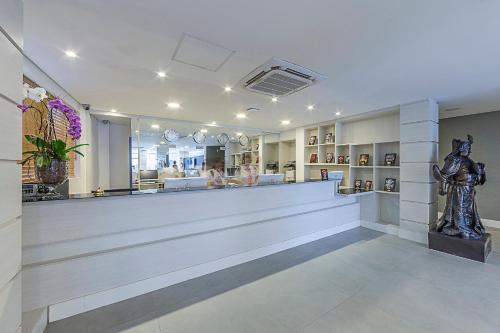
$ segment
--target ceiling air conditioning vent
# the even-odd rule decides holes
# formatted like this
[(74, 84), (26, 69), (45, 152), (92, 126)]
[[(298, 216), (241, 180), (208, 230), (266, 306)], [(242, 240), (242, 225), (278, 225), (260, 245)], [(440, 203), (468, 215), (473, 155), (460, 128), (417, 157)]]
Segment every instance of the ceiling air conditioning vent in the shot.
[(240, 81), (242, 87), (253, 92), (274, 96), (286, 96), (312, 85), (327, 78), (325, 76), (311, 70), (280, 59), (274, 58), (254, 70)]

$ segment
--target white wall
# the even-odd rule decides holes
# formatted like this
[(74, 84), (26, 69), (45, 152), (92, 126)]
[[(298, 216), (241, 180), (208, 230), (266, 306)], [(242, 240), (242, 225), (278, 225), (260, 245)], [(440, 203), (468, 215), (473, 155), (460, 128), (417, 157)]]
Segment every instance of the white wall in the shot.
[(130, 154), (129, 147), (129, 140), (131, 133), (131, 126), (111, 123), (109, 136), (110, 140), (109, 160), (110, 166), (110, 187), (114, 189), (120, 189), (129, 188), (129, 167), (130, 163), (129, 154)]
[(400, 141), (400, 125), (399, 112), (394, 112), (394, 113), (378, 117), (360, 120), (356, 121), (342, 122), (342, 128), (340, 136), (336, 138), (338, 143), (368, 143), (381, 142)]
[(120, 189), (129, 188), (129, 166), (130, 162), (129, 157), (129, 138), (131, 134), (131, 126), (107, 121), (98, 120), (94, 116), (90, 116), (90, 123), (88, 130), (91, 134), (88, 142), (91, 142), (90, 157), (87, 163), (89, 171), (87, 174), (88, 192), (95, 190), (98, 186), (102, 189)]
[(23, 5), (21, 0), (4, 0), (1, 5), (0, 16), (0, 25), (5, 34), (0, 31), (0, 141), (2, 145), (0, 152), (0, 182), (1, 186), (0, 197), (0, 332), (5, 333), (19, 332), (21, 324), (21, 276), (20, 272), (21, 264), (21, 170), (17, 162), (21, 157), (21, 146), (22, 122), (21, 113), (15, 106), (22, 100), (22, 55), (9, 38), (22, 48), (22, 13)]

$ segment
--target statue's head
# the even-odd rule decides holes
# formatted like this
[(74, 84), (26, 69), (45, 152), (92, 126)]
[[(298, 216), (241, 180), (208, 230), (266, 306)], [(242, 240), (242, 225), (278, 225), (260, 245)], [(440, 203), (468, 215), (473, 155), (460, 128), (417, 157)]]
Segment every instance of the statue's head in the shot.
[(471, 135), (467, 135), (467, 140), (463, 141), (459, 139), (453, 139), (452, 146), (454, 155), (455, 154), (467, 157), (470, 155), (471, 151), (471, 146), (473, 142), (473, 138)]

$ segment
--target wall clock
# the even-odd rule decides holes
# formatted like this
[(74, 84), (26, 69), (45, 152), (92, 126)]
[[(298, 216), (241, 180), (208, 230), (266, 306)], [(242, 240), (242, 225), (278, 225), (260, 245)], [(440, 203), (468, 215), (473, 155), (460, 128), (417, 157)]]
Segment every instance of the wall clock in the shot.
[(220, 145), (224, 145), (225, 146), (229, 140), (229, 136), (225, 133), (220, 133), (222, 134), (217, 135), (217, 139)]
[(206, 138), (205, 134), (200, 131), (197, 131), (193, 133), (193, 139), (196, 143), (200, 144), (204, 142)]
[(169, 129), (164, 132), (164, 137), (166, 141), (171, 142), (171, 143), (176, 141), (179, 139), (180, 135), (175, 129)]
[(249, 138), (245, 135), (243, 135), (239, 137), (239, 141), (240, 145), (244, 147), (248, 146), (249, 142)]

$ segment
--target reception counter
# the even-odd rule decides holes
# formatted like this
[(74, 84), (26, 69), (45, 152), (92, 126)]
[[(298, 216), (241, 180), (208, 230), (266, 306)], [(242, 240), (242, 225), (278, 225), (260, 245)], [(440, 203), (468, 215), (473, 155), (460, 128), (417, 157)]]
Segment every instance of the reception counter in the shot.
[(142, 294), (341, 232), (360, 226), (360, 210), (358, 197), (337, 195), (335, 180), (287, 184), (235, 188), (229, 187), (212, 191), (192, 191), (159, 193), (148, 195), (132, 195), (25, 203), (23, 208), (23, 312), (49, 306), (49, 320), (53, 321)]

